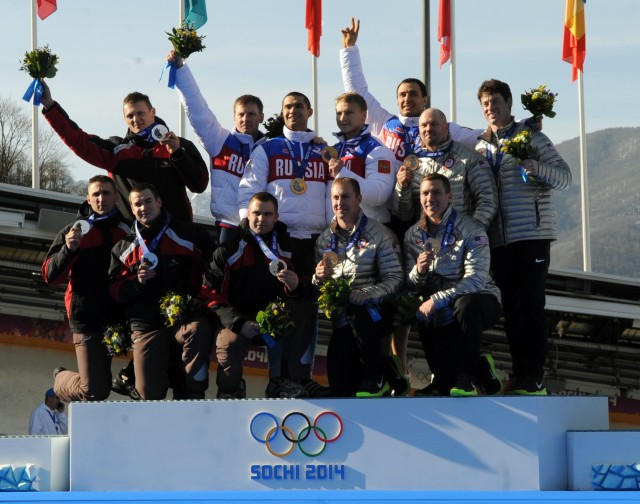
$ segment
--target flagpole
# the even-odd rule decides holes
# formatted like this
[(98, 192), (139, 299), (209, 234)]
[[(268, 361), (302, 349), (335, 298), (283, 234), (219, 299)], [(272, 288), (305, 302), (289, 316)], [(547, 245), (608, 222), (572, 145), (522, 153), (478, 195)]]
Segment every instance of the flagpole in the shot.
[(423, 78), (427, 91), (427, 101), (426, 105), (428, 109), (431, 105), (431, 90), (430, 67), (430, 11), (429, 0), (424, 0), (423, 9)]
[(578, 70), (579, 109), (580, 167), (581, 199), (582, 221), (583, 260), (583, 269), (587, 272), (591, 272), (590, 230), (588, 194), (587, 162), (586, 151), (586, 139), (584, 109), (584, 96), (583, 75), (582, 71)]
[[(179, 104), (178, 127), (178, 136), (183, 137), (185, 136), (185, 130), (186, 116), (184, 107), (181, 100), (178, 100)], [(181, 26), (181, 24), (185, 18), (185, 4), (184, 0), (178, 0), (179, 6), (179, 17), (178, 26)]]
[(452, 122), (456, 122), (457, 111), (456, 110), (456, 76), (455, 53), (455, 0), (451, 0), (450, 3), (450, 120)]
[[(32, 188), (36, 189), (40, 189), (39, 157), (38, 153), (39, 149), (38, 128), (38, 107), (34, 105), (32, 107)], [(31, 51), (35, 50), (37, 46), (37, 0), (31, 0)]]
[(317, 89), (317, 57), (313, 54), (311, 55), (312, 63), (312, 97), (313, 119), (313, 128), (316, 133), (318, 132), (318, 112)]

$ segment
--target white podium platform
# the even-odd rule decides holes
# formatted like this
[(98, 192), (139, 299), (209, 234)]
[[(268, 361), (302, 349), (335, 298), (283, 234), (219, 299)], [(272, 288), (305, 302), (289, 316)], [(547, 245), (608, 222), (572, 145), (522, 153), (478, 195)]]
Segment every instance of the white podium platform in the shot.
[(70, 407), (70, 486), (72, 491), (179, 491), (346, 490), (463, 490), (499, 491), (514, 490), (567, 490), (567, 430), (604, 430), (608, 428), (607, 397), (481, 397), (477, 398), (396, 398), (368, 399), (191, 401), (72, 403)]

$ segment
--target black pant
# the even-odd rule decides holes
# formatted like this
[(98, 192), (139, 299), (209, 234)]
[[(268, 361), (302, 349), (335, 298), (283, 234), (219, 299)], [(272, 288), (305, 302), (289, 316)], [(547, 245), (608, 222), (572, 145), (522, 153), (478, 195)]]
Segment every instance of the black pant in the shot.
[(495, 280), (501, 291), (505, 320), (505, 329), (511, 352), (513, 371), (516, 378), (542, 378), (544, 370), (548, 335), (548, 321), (545, 311), (545, 288), (550, 259), (550, 240), (527, 240), (492, 249), (491, 254), (491, 262)]
[(489, 329), (498, 321), (500, 314), (500, 304), (494, 295), (487, 294), (469, 294), (458, 298), (454, 303), (454, 321), (444, 326), (435, 327), (421, 323), (418, 330), (428, 364), (435, 376), (433, 385), (444, 394), (448, 394), (450, 389), (456, 384), (456, 378), (459, 373), (467, 373), (475, 384), (482, 331)]
[(392, 309), (390, 305), (382, 304), (378, 310), (381, 318), (378, 322), (374, 321), (366, 307), (357, 305), (349, 305), (347, 309), (347, 318), (348, 324), (338, 328), (334, 328), (327, 350), (327, 372), (330, 386), (333, 394), (339, 397), (351, 397), (358, 391), (363, 380), (380, 380), (383, 375), (383, 358), (388, 352), (388, 336), (391, 330), (391, 317)]

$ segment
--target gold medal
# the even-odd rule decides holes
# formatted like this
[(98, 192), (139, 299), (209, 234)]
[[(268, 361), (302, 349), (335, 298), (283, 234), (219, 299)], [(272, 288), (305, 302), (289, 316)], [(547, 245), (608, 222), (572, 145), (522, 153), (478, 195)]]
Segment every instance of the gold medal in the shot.
[(432, 251), (437, 255), (440, 251), (441, 250), (441, 246), (438, 240), (434, 238), (428, 238), (424, 244), (424, 248), (426, 252)]
[(413, 154), (410, 154), (404, 158), (403, 165), (405, 167), (412, 171), (418, 170), (419, 166), (419, 161), (417, 156)]
[(322, 259), (325, 264), (333, 268), (334, 267), (338, 264), (339, 260), (337, 253), (333, 251), (329, 251), (324, 254)]
[(297, 195), (301, 195), (305, 193), (307, 189), (307, 185), (306, 181), (302, 178), (295, 178), (290, 182), (290, 187), (292, 192)]
[(322, 157), (323, 160), (328, 163), (331, 159), (335, 159), (338, 158), (338, 152), (335, 148), (331, 146), (328, 146), (323, 149), (321, 153)]

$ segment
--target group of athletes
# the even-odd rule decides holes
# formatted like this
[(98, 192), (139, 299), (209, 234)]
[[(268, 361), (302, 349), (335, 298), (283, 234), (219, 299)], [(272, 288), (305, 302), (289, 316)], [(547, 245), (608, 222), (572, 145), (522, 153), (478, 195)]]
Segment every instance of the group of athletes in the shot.
[[(80, 207), (77, 220), (59, 232), (41, 269), (47, 284), (69, 283), (65, 299), (80, 371), (55, 368), (54, 391), (64, 401), (105, 399), (113, 388), (138, 400), (164, 399), (170, 387), (175, 399), (202, 399), (208, 386), (210, 356), (215, 350), (217, 398), (246, 398), (242, 364), (251, 345), (265, 345), (270, 366), (266, 397), (377, 397), (410, 393), (406, 340), (412, 323), (416, 325), (434, 381), (413, 395), (467, 396), (502, 393), (505, 389), (490, 354), (480, 354), (482, 334), (503, 316), (513, 364), (506, 394), (545, 395), (544, 367), (548, 329), (544, 309), (550, 243), (557, 235), (551, 191), (571, 184), (570, 169), (534, 120), (518, 121), (511, 114), (513, 99), (507, 83), (491, 78), (479, 86), (478, 98), (487, 126), (476, 130), (449, 123), (441, 110), (427, 107), (427, 89), (419, 79), (404, 79), (397, 87), (398, 114), (386, 111), (368, 90), (356, 41), (360, 23), (353, 20), (342, 32), (341, 68), (345, 93), (336, 98), (337, 143), (330, 145), (307, 127), (314, 110), (305, 94), (290, 91), (282, 101), (283, 134), (268, 139), (258, 128), (264, 120), (262, 101), (254, 95), (241, 95), (234, 103), (234, 130), (224, 129), (208, 106), (187, 64), (172, 51), (167, 58), (176, 68), (175, 86), (190, 122), (210, 160), (210, 171), (193, 143), (174, 134), (157, 115), (147, 96), (136, 92), (124, 97), (123, 112), (128, 128), (125, 136), (105, 139), (83, 132), (54, 99), (47, 84), (41, 100), (46, 121), (77, 156), (110, 173), (89, 179), (86, 202)], [(320, 288), (336, 279), (345, 279), (349, 287), (348, 301), (335, 306), (331, 318), (332, 332), (327, 351), (328, 387), (312, 380)], [(103, 342), (105, 328), (123, 324), (131, 331), (133, 360), (111, 380), (111, 354)], [(292, 321), (278, 340), (270, 337), (259, 325), (257, 312), (282, 299)], [(214, 229), (194, 223), (187, 192), (202, 193), (210, 182)], [(524, 131), (530, 134), (529, 157), (520, 160), (500, 149), (505, 141)]]

